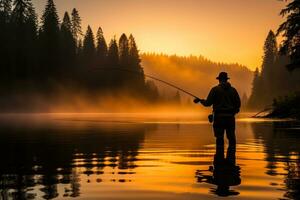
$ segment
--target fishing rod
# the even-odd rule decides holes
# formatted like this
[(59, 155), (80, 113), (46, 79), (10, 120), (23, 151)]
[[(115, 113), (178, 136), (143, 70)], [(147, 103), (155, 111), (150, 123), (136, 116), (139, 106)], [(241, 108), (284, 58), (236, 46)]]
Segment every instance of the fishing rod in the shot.
[(200, 98), (193, 94), (173, 84), (166, 81), (160, 79), (154, 76), (146, 74), (142, 72), (133, 70), (118, 68), (115, 67), (113, 68), (112, 68), (99, 67), (95, 69), (102, 70), (114, 70), (121, 71), (137, 75), (145, 76), (146, 77), (157, 81), (163, 83), (180, 91), (194, 98), (200, 99)]

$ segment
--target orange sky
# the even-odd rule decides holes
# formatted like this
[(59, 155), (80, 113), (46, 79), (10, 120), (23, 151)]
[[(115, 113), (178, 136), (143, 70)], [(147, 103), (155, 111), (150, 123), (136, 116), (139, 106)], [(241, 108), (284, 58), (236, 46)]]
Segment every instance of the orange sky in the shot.
[[(60, 16), (66, 11), (70, 11), (75, 6), (79, 11), (83, 21), (84, 32), (88, 23), (96, 31), (98, 25), (102, 27), (107, 40), (110, 40), (114, 35), (118, 36), (124, 32), (128, 34), (132, 33), (136, 38), (139, 48), (143, 52), (161, 52), (170, 54), (187, 55), (202, 55), (214, 61), (233, 62), (237, 62), (248, 66), (252, 69), (261, 65), (262, 51), (263, 43), (267, 34), (270, 29), (276, 30), (278, 26), (283, 20), (279, 15), (280, 9), (284, 7), (285, 3), (278, 0), (166, 0), (55, 0)], [(33, 0), (40, 17), (45, 5), (46, 0)]]

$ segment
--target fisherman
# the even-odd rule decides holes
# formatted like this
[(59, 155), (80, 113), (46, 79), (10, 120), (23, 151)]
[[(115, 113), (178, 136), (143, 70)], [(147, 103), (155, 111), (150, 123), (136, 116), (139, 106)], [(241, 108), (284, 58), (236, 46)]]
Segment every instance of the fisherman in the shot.
[(217, 148), (224, 148), (224, 134), (226, 130), (227, 140), (228, 138), (230, 148), (235, 149), (236, 145), (235, 126), (235, 116), (240, 110), (241, 103), (239, 95), (236, 89), (228, 82), (229, 78), (227, 72), (221, 72), (217, 78), (215, 78), (219, 80), (219, 85), (212, 88), (206, 100), (197, 98), (194, 101), (194, 103), (199, 103), (199, 102), (203, 105), (207, 107), (213, 106), (213, 124), (214, 134), (216, 138), (216, 143)]

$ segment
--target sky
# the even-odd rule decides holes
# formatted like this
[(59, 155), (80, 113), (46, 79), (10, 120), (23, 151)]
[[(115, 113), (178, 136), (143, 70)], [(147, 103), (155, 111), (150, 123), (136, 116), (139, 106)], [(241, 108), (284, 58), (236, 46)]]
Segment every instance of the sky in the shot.
[[(278, 27), (284, 20), (279, 14), (280, 10), (285, 6), (286, 2), (278, 0), (54, 0), (61, 18), (65, 11), (71, 12), (74, 7), (78, 9), (82, 19), (82, 25), (84, 33), (88, 24), (91, 26), (95, 33), (100, 25), (108, 43), (114, 36), (119, 37), (122, 33), (133, 34), (136, 39), (139, 48), (141, 52), (151, 52), (182, 55), (202, 55), (214, 61), (218, 62), (239, 63), (248, 66), (251, 70), (261, 66), (264, 40), (271, 29), (276, 31)], [(40, 17), (44, 9), (47, 0), (32, 0)]]

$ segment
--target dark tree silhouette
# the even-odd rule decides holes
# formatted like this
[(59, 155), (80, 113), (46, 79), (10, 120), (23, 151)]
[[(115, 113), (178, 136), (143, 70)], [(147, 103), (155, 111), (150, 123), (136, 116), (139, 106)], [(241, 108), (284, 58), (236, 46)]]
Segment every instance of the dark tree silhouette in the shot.
[(41, 56), (40, 55), (41, 62), (41, 66), (39, 67), (43, 67), (43, 69), (44, 73), (43, 73), (42, 77), (46, 77), (55, 78), (60, 70), (60, 39), (59, 18), (57, 12), (56, 7), (53, 1), (54, 0), (48, 0), (45, 10), (42, 17), (42, 22), (40, 40), (41, 50), (40, 48)]
[(77, 44), (79, 41), (79, 37), (83, 35), (81, 25), (81, 19), (78, 11), (74, 8), (72, 11), (72, 17), (71, 21), (72, 25), (72, 33), (74, 38)]
[[(144, 74), (144, 71), (141, 65), (141, 60), (137, 46), (134, 38), (132, 34), (129, 37), (129, 66), (132, 70), (140, 72), (142, 74)], [(139, 87), (144, 88), (145, 81), (145, 77), (143, 76), (134, 76), (136, 77), (132, 77), (135, 83), (139, 85)]]
[[(0, 83), (6, 83), (6, 85), (10, 85), (8, 83), (12, 74), (10, 71), (12, 62), (12, 57), (11, 59), (12, 54), (10, 46), (12, 41), (10, 36), (11, 30), (10, 23), (10, 19), (12, 8), (12, 0), (0, 0), (0, 25), (1, 29), (0, 34), (0, 61), (1, 59), (0, 66), (0, 76), (2, 81), (4, 81)], [(3, 85), (4, 84), (1, 84), (1, 88), (5, 89)]]
[[(119, 47), (115, 38), (111, 42), (108, 49), (101, 27), (97, 30), (96, 42), (92, 30), (89, 25), (83, 38), (82, 39), (81, 20), (78, 11), (74, 8), (70, 16), (66, 11), (61, 23), (53, 0), (48, 0), (40, 22), (38, 22), (34, 7), (31, 0), (0, 0), (0, 76), (1, 84), (0, 92), (3, 97), (0, 101), (7, 102), (0, 108), (6, 111), (10, 109), (8, 105), (12, 105), (13, 109), (22, 108), (30, 110), (26, 103), (21, 103), (19, 99), (33, 99), (32, 94), (39, 95), (40, 98), (50, 103), (55, 102), (59, 92), (69, 90), (73, 92), (74, 88), (84, 91), (84, 95), (88, 96), (100, 94), (99, 90), (111, 92), (114, 91), (114, 94), (122, 93), (124, 88), (131, 94), (139, 94), (139, 97), (150, 99), (156, 98), (158, 91), (155, 85), (151, 84), (145, 84), (145, 79), (140, 62), (141, 62), (136, 44), (132, 35), (128, 38), (124, 33), (119, 40)], [(140, 72), (140, 75), (132, 75), (112, 69), (120, 67)], [(106, 67), (109, 69), (105, 71), (97, 70), (97, 67)]]
[(12, 7), (11, 5), (12, 1), (13, 0), (0, 0), (0, 11), (2, 16), (3, 14), (7, 16), (5, 17), (9, 17)]
[(128, 68), (129, 66), (129, 50), (128, 39), (126, 35), (126, 34), (123, 33), (120, 38), (119, 41), (119, 62), (120, 66), (124, 68)]
[(248, 105), (251, 108), (255, 108), (262, 109), (271, 105), (274, 99), (283, 96), (287, 95), (300, 89), (299, 82), (299, 73), (290, 73), (286, 70), (285, 66), (290, 62), (287, 56), (281, 55), (278, 51), (276, 37), (272, 30), (270, 31), (266, 39), (264, 46), (264, 54), (263, 59), (262, 68), (261, 72), (257, 69), (254, 74), (252, 93), (249, 100)]
[[(68, 13), (66, 12), (64, 16), (63, 21), (61, 25), (61, 42), (62, 62), (62, 69), (67, 70), (70, 72), (72, 72), (72, 68), (74, 68), (76, 56), (76, 42), (74, 36), (73, 38), (72, 29), (72, 24)], [(69, 73), (65, 75), (72, 75)]]
[(82, 52), (83, 56), (83, 60), (86, 66), (84, 67), (90, 68), (94, 67), (95, 63), (95, 58), (96, 52), (94, 36), (92, 30), (90, 26), (88, 26), (83, 42), (83, 48)]
[(97, 47), (96, 52), (97, 62), (97, 66), (102, 67), (106, 65), (107, 61), (107, 57), (108, 49), (106, 41), (104, 37), (103, 32), (101, 28), (102, 27), (99, 27), (97, 33)]
[[(119, 51), (116, 39), (115, 38), (111, 40), (109, 45), (108, 54), (107, 58), (108, 66), (112, 68), (118, 68), (119, 66)], [(121, 72), (119, 71), (113, 70), (115, 71), (110, 71), (105, 74), (107, 74), (109, 78), (107, 83), (113, 87), (118, 87), (121, 85), (122, 81), (121, 77)]]
[(273, 87), (272, 87), (275, 81), (274, 78), (274, 72), (275, 70), (278, 52), (276, 37), (273, 31), (271, 30), (268, 35), (265, 42), (264, 47), (264, 53), (262, 66), (262, 70), (261, 73), (263, 78), (264, 76), (263, 82), (264, 90), (264, 94), (268, 94), (273, 92)]
[(291, 63), (287, 65), (287, 66), (289, 70), (293, 70), (297, 68), (300, 68), (300, 1), (298, 0), (294, 0), (288, 4), (280, 13), (283, 17), (287, 16), (286, 20), (283, 24), (282, 23), (278, 29), (277, 34), (280, 35), (281, 33), (284, 38), (282, 45), (280, 49), (281, 53), (288, 55), (291, 59)]
[(115, 38), (113, 39), (112, 39), (109, 45), (108, 54), (108, 62), (109, 66), (114, 67), (118, 67), (119, 65), (119, 52), (117, 43)]
[(257, 67), (254, 73), (254, 76), (252, 84), (252, 88), (251, 95), (248, 102), (248, 106), (251, 108), (253, 108), (257, 107), (260, 103), (259, 104), (259, 100), (261, 93), (261, 82), (260, 73), (258, 68)]
[(13, 61), (14, 59), (14, 67), (12, 68), (16, 78), (19, 80), (29, 79), (34, 69), (35, 64), (35, 60), (37, 33), (37, 19), (36, 14), (31, 1), (29, 0), (14, 0), (13, 4), (14, 8), (12, 12), (11, 20), (11, 24), (13, 37), (12, 45), (13, 45), (14, 56)]

